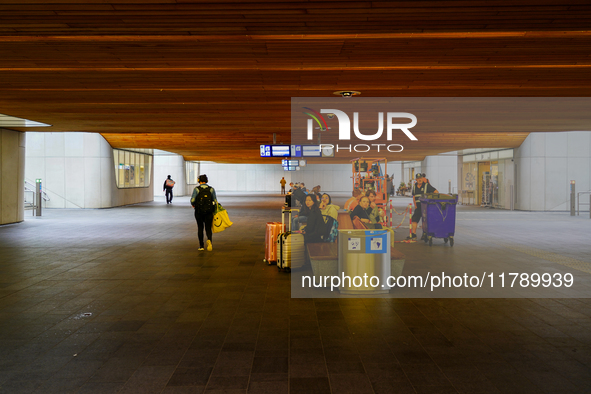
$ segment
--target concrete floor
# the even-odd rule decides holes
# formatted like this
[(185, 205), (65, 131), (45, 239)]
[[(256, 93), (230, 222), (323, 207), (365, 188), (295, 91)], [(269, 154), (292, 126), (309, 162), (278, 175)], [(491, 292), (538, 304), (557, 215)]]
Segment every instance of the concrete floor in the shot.
[[(31, 218), (28, 210), (25, 222), (0, 227), (0, 393), (474, 393), (591, 393), (591, 296), (588, 291), (591, 222), (586, 215), (572, 218), (566, 213), (533, 213), (498, 211), (458, 206), (455, 247), (451, 248), (439, 240), (431, 247), (422, 243), (398, 245), (407, 258), (404, 273), (432, 269), (425, 261), (445, 263), (454, 272), (513, 269), (574, 274), (576, 286), (570, 289), (538, 288), (531, 298), (484, 298), (480, 297), (524, 297), (519, 291), (457, 293), (455, 298), (427, 298), (434, 295), (422, 292), (415, 298), (291, 298), (290, 275), (263, 263), (265, 222), (279, 220), (282, 197), (222, 195), (218, 198), (228, 210), (235, 226), (214, 237), (214, 252), (198, 252), (196, 226), (187, 198), (177, 198), (167, 206), (161, 197), (155, 202), (105, 210), (46, 210), (43, 217)], [(394, 203), (402, 208), (409, 200), (400, 198)]]

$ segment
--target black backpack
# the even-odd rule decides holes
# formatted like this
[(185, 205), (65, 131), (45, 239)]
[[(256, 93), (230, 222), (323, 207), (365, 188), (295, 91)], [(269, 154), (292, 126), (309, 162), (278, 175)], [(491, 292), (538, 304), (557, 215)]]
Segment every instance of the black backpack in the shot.
[(207, 215), (213, 213), (215, 209), (215, 202), (211, 191), (211, 187), (207, 188), (208, 189), (199, 187), (199, 192), (196, 198), (195, 204), (195, 208), (197, 212), (201, 215)]
[(332, 217), (327, 215), (323, 215), (323, 219), (325, 224), (325, 227), (323, 237), (323, 242), (334, 242), (338, 237), (338, 221)]

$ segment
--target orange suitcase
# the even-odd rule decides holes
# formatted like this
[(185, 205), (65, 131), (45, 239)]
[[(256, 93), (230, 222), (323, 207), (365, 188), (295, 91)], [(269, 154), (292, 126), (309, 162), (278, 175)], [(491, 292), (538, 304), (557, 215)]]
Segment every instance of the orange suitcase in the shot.
[(283, 232), (283, 227), (282, 223), (278, 222), (266, 222), (265, 245), (265, 257), (264, 262), (271, 264), (277, 262), (277, 239), (279, 234)]

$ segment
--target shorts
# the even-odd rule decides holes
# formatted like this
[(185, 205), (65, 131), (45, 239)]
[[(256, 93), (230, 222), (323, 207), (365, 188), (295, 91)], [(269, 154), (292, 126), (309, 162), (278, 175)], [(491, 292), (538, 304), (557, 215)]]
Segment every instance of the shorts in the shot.
[(421, 220), (422, 216), (421, 204), (419, 203), (416, 208), (412, 216), (412, 222), (417, 223)]

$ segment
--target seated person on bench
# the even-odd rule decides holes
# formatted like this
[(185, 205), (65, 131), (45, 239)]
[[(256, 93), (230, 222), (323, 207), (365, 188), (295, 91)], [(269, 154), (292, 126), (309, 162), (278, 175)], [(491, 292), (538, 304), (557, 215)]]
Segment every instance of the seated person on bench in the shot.
[(377, 196), (376, 192), (372, 190), (368, 190), (365, 195), (369, 198), (370, 204), (370, 209), (371, 207), (372, 211), (370, 214), (370, 219), (372, 219), (372, 222), (377, 223), (383, 222), (382, 217), (386, 215), (385, 214), (382, 209), (381, 209), (376, 205), (375, 201)]
[(374, 215), (371, 215), (373, 210), (370, 206), (370, 201), (367, 196), (364, 196), (359, 200), (359, 204), (355, 208), (351, 214), (353, 220), (355, 225), (354, 217), (358, 217), (361, 222), (369, 229), (382, 229), (382, 224), (378, 223)]
[(336, 220), (338, 219), (338, 211), (340, 208), (339, 206), (332, 204), (331, 196), (326, 193), (324, 193), (321, 198), (320, 207), (321, 213), (325, 216), (329, 216)]
[(315, 195), (308, 195), (305, 201), (305, 205), (308, 209), (307, 226), (301, 231), (304, 235), (304, 243), (312, 243), (323, 242), (323, 238), (322, 238), (325, 233), (325, 223), (320, 210), (318, 202), (314, 196)]
[(349, 211), (353, 211), (358, 204), (362, 194), (361, 190), (357, 189), (354, 189), (352, 193), (352, 197), (350, 198), (345, 202), (344, 209)]
[[(294, 206), (298, 205), (294, 202), (299, 202), (299, 204), (303, 206), (306, 195), (302, 188), (300, 184), (295, 184), (294, 186), (294, 190), (291, 196), (292, 196), (292, 201), (293, 206)], [(296, 201), (293, 200), (295, 199)]]

